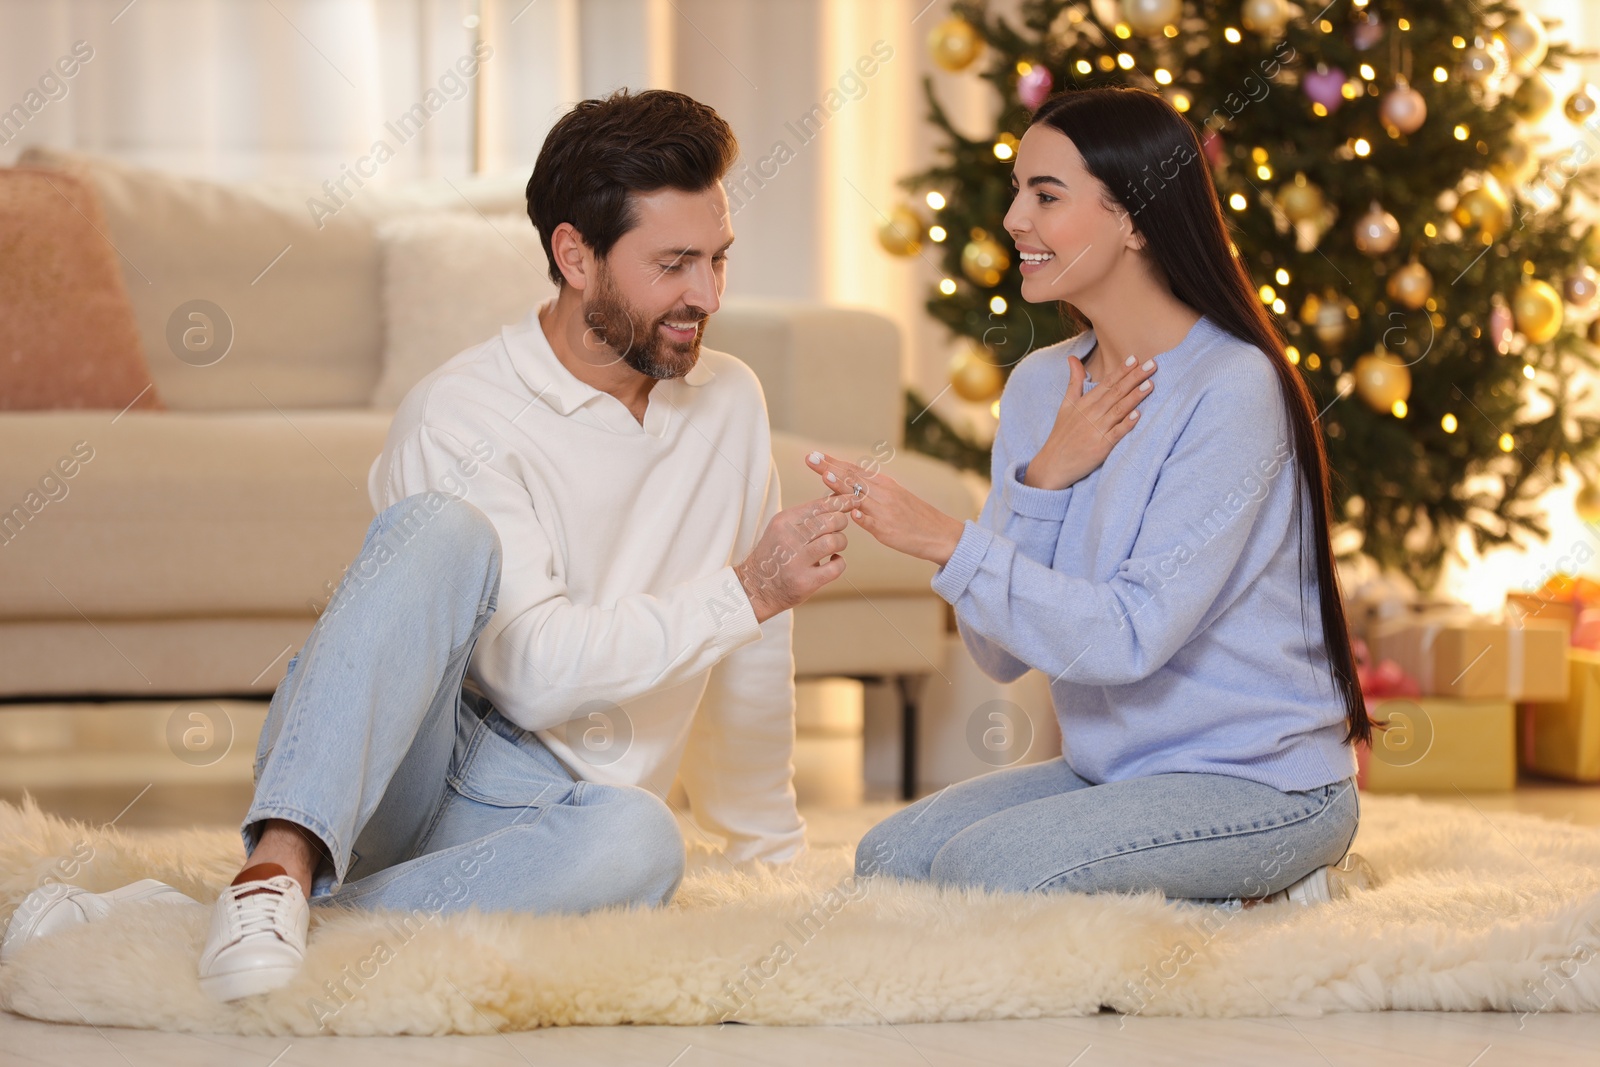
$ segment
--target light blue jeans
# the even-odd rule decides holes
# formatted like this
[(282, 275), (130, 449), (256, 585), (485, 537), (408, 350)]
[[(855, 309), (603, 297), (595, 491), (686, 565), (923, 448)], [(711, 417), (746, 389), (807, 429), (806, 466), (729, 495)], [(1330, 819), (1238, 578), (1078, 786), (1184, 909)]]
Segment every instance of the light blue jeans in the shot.
[(923, 798), (873, 827), (858, 846), (856, 871), (951, 885), (1020, 891), (1132, 892), (1155, 889), (1176, 900), (1232, 900), (1276, 893), (1313, 870), (1343, 859), (1356, 833), (1360, 807), (1353, 779), (1302, 792), (1284, 792), (1257, 782), (1224, 775), (1192, 773), (1161, 774), (1095, 785), (1076, 774), (1060, 758), (988, 773)]
[(483, 911), (579, 912), (610, 905), (658, 905), (670, 899), (683, 875), (685, 844), (664, 800), (642, 788), (576, 780), (536, 736), (505, 720), (487, 699), (462, 688), (469, 656), (497, 603), (502, 547), (491, 521), (471, 503), (434, 491), (407, 497), (374, 517), (362, 548), (276, 690), (256, 752), (254, 799), (240, 829), (247, 850), (253, 850), (265, 819), (285, 819), (313, 832), (325, 849), (313, 878), (311, 904), (451, 912), (475, 906)]

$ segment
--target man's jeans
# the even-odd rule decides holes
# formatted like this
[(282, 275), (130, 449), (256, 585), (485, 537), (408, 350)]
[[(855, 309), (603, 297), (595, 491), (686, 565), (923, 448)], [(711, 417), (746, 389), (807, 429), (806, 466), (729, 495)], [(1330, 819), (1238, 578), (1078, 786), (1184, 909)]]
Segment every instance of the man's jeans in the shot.
[(857, 871), (946, 884), (1021, 891), (1132, 892), (1157, 889), (1173, 900), (1228, 900), (1273, 894), (1321, 866), (1337, 863), (1345, 856), (1358, 828), (1359, 801), (1354, 778), (1301, 792), (1283, 792), (1265, 784), (1226, 775), (1194, 773), (1159, 774), (1095, 785), (1080, 777), (1060, 758), (997, 771), (953, 785), (890, 816), (867, 833), (857, 851)]
[(646, 789), (576, 780), (535, 736), (504, 719), (487, 699), (462, 688), (469, 656), (497, 601), (502, 549), (493, 524), (479, 509), (455, 497), (431, 491), (402, 499), (373, 519), (362, 548), (276, 690), (255, 757), (255, 797), (240, 830), (248, 850), (258, 841), (264, 819), (286, 819), (315, 833), (325, 850), (313, 878), (312, 903), (444, 912), (466, 909), (577, 913), (608, 905), (655, 905), (669, 901), (682, 877), (685, 847), (667, 804)]

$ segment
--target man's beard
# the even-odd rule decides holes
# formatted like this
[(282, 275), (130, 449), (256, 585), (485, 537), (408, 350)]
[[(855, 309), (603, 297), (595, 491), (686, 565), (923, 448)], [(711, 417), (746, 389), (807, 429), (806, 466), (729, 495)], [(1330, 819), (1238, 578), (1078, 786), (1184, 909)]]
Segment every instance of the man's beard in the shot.
[[(696, 365), (707, 314), (698, 308), (677, 309), (657, 318), (647, 318), (626, 302), (614, 285), (609, 270), (602, 261), (598, 266), (593, 295), (584, 303), (583, 314), (585, 325), (632, 368), (642, 374), (660, 380), (683, 377)], [(681, 342), (668, 339), (657, 329), (662, 322), (698, 322), (694, 340)]]

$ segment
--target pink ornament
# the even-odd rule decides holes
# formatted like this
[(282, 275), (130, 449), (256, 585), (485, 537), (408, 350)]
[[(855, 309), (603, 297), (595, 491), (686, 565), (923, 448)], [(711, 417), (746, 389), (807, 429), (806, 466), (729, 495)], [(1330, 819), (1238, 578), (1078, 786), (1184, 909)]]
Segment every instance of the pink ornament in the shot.
[(1501, 354), (1508, 353), (1514, 329), (1514, 319), (1511, 309), (1506, 304), (1497, 302), (1492, 307), (1488, 317), (1490, 340)]
[(1345, 72), (1337, 67), (1327, 67), (1319, 63), (1317, 68), (1303, 75), (1302, 80), (1302, 88), (1309, 99), (1316, 103), (1320, 103), (1331, 114), (1339, 108), (1344, 101), (1342, 90), (1347, 80)]
[(1053, 86), (1052, 76), (1048, 68), (1042, 65), (1036, 65), (1019, 78), (1017, 90), (1020, 101), (1031, 111), (1037, 109), (1049, 95)]
[(1209, 164), (1214, 168), (1220, 165), (1224, 157), (1224, 150), (1221, 137), (1215, 130), (1208, 130), (1201, 138), (1201, 145)]
[(1359, 51), (1364, 51), (1374, 46), (1382, 39), (1384, 27), (1381, 21), (1367, 12), (1363, 18), (1352, 26), (1350, 33), (1350, 39), (1353, 47)]

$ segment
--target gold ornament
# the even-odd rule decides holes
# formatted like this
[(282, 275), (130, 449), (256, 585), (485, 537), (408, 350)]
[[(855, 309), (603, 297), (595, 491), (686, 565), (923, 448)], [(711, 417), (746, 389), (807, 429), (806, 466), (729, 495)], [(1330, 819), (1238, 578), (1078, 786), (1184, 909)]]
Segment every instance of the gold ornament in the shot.
[(1563, 308), (1560, 296), (1554, 288), (1542, 280), (1530, 279), (1523, 282), (1513, 294), (1512, 309), (1518, 329), (1534, 344), (1541, 344), (1549, 341), (1558, 333), (1563, 321)]
[(1515, 138), (1508, 146), (1504, 153), (1494, 162), (1490, 164), (1489, 170), (1501, 184), (1504, 189), (1513, 189), (1528, 181), (1538, 171), (1539, 161), (1528, 141)]
[(1354, 371), (1356, 391), (1373, 409), (1382, 412), (1391, 412), (1396, 403), (1408, 399), (1411, 387), (1411, 374), (1408, 366), (1379, 345), (1373, 352), (1361, 356), (1355, 363)]
[(975, 284), (987, 288), (997, 286), (1010, 266), (1009, 256), (1004, 247), (980, 232), (963, 247), (961, 261), (963, 273)]
[(1281, 186), (1278, 192), (1278, 201), (1286, 216), (1293, 222), (1305, 222), (1320, 219), (1325, 209), (1325, 198), (1319, 186), (1307, 180), (1303, 173), (1297, 173), (1292, 181)]
[(1167, 25), (1176, 25), (1182, 14), (1182, 0), (1122, 0), (1122, 17), (1134, 34), (1146, 37), (1160, 35)]
[(1005, 378), (982, 346), (974, 345), (966, 351), (954, 357), (950, 364), (950, 380), (956, 393), (964, 399), (974, 402), (986, 402), (1001, 393)]
[(1575, 511), (1580, 520), (1591, 525), (1600, 522), (1600, 490), (1593, 481), (1585, 477), (1581, 482), (1579, 490), (1575, 497)]
[(1600, 101), (1597, 101), (1596, 91), (1593, 85), (1585, 84), (1571, 94), (1565, 102), (1563, 110), (1567, 118), (1575, 124), (1581, 124), (1594, 115), (1600, 108)]
[(1412, 134), (1422, 126), (1427, 116), (1427, 104), (1422, 94), (1410, 86), (1403, 77), (1397, 79), (1396, 86), (1384, 95), (1380, 103), (1380, 117), (1383, 124), (1392, 134)]
[(1530, 122), (1537, 122), (1548, 114), (1555, 104), (1555, 95), (1545, 78), (1535, 74), (1524, 79), (1513, 95), (1512, 102), (1515, 109), (1523, 118)]
[(1268, 39), (1275, 39), (1283, 34), (1289, 15), (1288, 4), (1283, 0), (1246, 0), (1241, 8), (1241, 22), (1247, 30)]
[(1511, 205), (1498, 181), (1490, 176), (1462, 194), (1451, 216), (1464, 228), (1476, 228), (1491, 241), (1497, 239), (1508, 230), (1511, 220)]
[(1411, 310), (1421, 309), (1432, 294), (1433, 280), (1430, 272), (1418, 261), (1413, 260), (1390, 274), (1385, 290), (1391, 299)]
[(1566, 278), (1563, 287), (1563, 295), (1567, 303), (1580, 311), (1591, 310), (1600, 294), (1600, 275), (1591, 267), (1583, 265)]
[(922, 220), (908, 204), (901, 204), (892, 210), (887, 220), (880, 225), (877, 234), (880, 245), (888, 252), (897, 256), (915, 256), (921, 251), (921, 236), (924, 228)]
[(1355, 226), (1354, 239), (1357, 249), (1370, 256), (1384, 255), (1394, 247), (1400, 237), (1400, 229), (1397, 220), (1374, 201), (1366, 214), (1359, 218)]
[(1590, 325), (1587, 336), (1591, 344), (1600, 345), (1600, 318), (1596, 318)]
[(928, 46), (934, 62), (946, 71), (958, 72), (969, 66), (981, 53), (983, 46), (982, 37), (973, 25), (960, 17), (952, 16), (937, 24), (929, 35)]
[(1501, 73), (1500, 67), (1505, 62), (1503, 51), (1497, 49), (1493, 51), (1476, 44), (1463, 51), (1460, 62), (1459, 75), (1462, 80), (1470, 84), (1483, 87)]
[(1534, 14), (1522, 12), (1506, 20), (1495, 32), (1494, 37), (1505, 48), (1511, 70), (1519, 76), (1527, 77), (1542, 63), (1547, 53), (1548, 35), (1542, 22)]
[(1315, 333), (1322, 342), (1329, 345), (1337, 345), (1343, 342), (1348, 335), (1352, 319), (1351, 312), (1355, 306), (1345, 298), (1330, 293), (1326, 298), (1318, 302), (1313, 312)]

